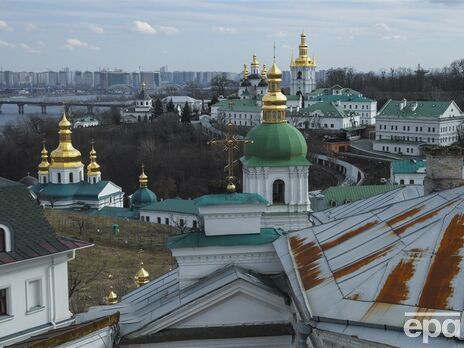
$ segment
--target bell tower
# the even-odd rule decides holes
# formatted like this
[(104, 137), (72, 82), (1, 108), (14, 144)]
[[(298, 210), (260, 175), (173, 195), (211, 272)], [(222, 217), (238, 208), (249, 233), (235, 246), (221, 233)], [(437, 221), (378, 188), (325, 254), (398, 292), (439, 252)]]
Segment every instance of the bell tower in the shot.
[(293, 95), (302, 95), (305, 100), (311, 92), (316, 89), (316, 80), (315, 76), (316, 62), (314, 57), (310, 58), (308, 55), (308, 47), (306, 39), (306, 35), (304, 32), (300, 35), (299, 56), (295, 59), (291, 58), (290, 69), (291, 73), (290, 94)]

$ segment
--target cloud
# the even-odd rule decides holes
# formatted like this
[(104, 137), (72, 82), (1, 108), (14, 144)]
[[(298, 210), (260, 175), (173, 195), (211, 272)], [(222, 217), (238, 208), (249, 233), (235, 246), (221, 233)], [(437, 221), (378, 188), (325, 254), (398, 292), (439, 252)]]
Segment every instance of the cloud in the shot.
[(8, 23), (2, 20), (0, 20), (0, 31), (10, 31), (13, 29), (7, 24)]
[(137, 21), (139, 20), (132, 22), (132, 26), (131, 29), (136, 32), (146, 34), (153, 34), (157, 33), (156, 29), (151, 26), (148, 22), (142, 21)]
[(394, 35), (390, 35), (382, 36), (382, 39), (385, 40), (406, 40), (407, 38), (407, 37), (403, 35), (396, 34)]
[(161, 32), (166, 33), (164, 34), (170, 35), (175, 34), (179, 32), (179, 29), (174, 27), (168, 26), (157, 26), (157, 29)]
[(33, 53), (40, 53), (40, 50), (34, 48), (27, 44), (23, 43), (20, 43), (18, 47), (26, 51), (26, 52)]
[(64, 47), (70, 50), (73, 50), (77, 48), (88, 48), (94, 50), (100, 50), (100, 47), (90, 45), (87, 43), (75, 38), (69, 38), (71, 39), (67, 39), (65, 44)]
[(88, 23), (87, 28), (94, 33), (100, 34), (104, 33), (104, 29), (103, 28), (93, 24), (89, 24)]
[(24, 26), (26, 31), (28, 32), (32, 32), (37, 31), (38, 28), (36, 24), (32, 23), (25, 23)]
[(14, 44), (1, 40), (0, 41), (0, 46), (11, 48), (15, 48), (16, 46)]
[(392, 31), (392, 28), (387, 25), (387, 24), (379, 22), (380, 23), (376, 23), (375, 26), (376, 29), (381, 31), (390, 32)]
[(219, 26), (215, 26), (211, 29), (215, 32), (223, 33), (234, 34), (237, 32), (237, 29), (232, 27), (225, 27)]

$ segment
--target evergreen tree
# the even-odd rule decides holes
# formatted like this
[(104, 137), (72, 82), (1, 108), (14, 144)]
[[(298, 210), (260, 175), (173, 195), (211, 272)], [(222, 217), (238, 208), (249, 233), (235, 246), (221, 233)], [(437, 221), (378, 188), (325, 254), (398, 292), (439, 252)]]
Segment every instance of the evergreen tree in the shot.
[(163, 112), (163, 106), (161, 101), (158, 97), (155, 101), (154, 106), (154, 116), (161, 116)]
[(185, 102), (184, 108), (182, 109), (181, 120), (182, 123), (190, 123), (190, 121), (192, 114), (188, 102)]
[(167, 104), (167, 112), (175, 112), (175, 106), (173, 102), (172, 103), (172, 99), (171, 98)]
[(216, 95), (214, 95), (211, 100), (210, 105), (211, 106), (217, 103), (218, 103), (219, 99), (218, 101), (218, 96)]

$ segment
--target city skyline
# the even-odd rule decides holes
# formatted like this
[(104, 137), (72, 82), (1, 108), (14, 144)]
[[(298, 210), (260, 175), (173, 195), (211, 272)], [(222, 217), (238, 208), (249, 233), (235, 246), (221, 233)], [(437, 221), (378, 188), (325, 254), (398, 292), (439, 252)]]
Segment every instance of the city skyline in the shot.
[(464, 13), (464, 6), (454, 0), (328, 0), (294, 1), (289, 4), (276, 1), (158, 1), (138, 0), (129, 2), (104, 0), (96, 2), (86, 0), (61, 2), (56, 0), (41, 1), (7, 0), (0, 3), (0, 53), (2, 57), (0, 64), (3, 70), (24, 71), (59, 70), (66, 65), (72, 70), (122, 69), (126, 71), (153, 71), (167, 64), (170, 71), (223, 71), (240, 72), (243, 63), (250, 63), (252, 53), (256, 52), (260, 63), (270, 64), (272, 60), (272, 47), (275, 40), (277, 51), (277, 64), (286, 70), (293, 50), (297, 54), (300, 33), (304, 29), (308, 36), (310, 55), (315, 55), (319, 69), (350, 66), (360, 71), (375, 71), (402, 66), (413, 68), (420, 64), (427, 68), (443, 67), (464, 56), (464, 50), (455, 43), (462, 39), (462, 32), (454, 25)]

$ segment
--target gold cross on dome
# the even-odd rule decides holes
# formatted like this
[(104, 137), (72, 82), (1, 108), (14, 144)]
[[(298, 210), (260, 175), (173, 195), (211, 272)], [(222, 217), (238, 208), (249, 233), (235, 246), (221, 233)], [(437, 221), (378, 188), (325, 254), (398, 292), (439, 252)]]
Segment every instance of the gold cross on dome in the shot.
[(236, 177), (234, 175), (234, 168), (238, 160), (234, 160), (234, 152), (239, 150), (239, 146), (242, 144), (247, 144), (254, 143), (250, 140), (244, 139), (239, 139), (237, 135), (234, 132), (234, 126), (230, 119), (229, 120), (226, 126), (227, 126), (227, 134), (225, 139), (221, 140), (214, 140), (208, 141), (208, 144), (219, 145), (223, 145), (224, 152), (227, 152), (227, 158), (228, 164), (224, 168), (225, 171), (228, 171), (228, 176), (226, 177), (227, 187), (227, 192), (231, 193), (235, 192), (236, 188), (234, 182), (236, 181)]

